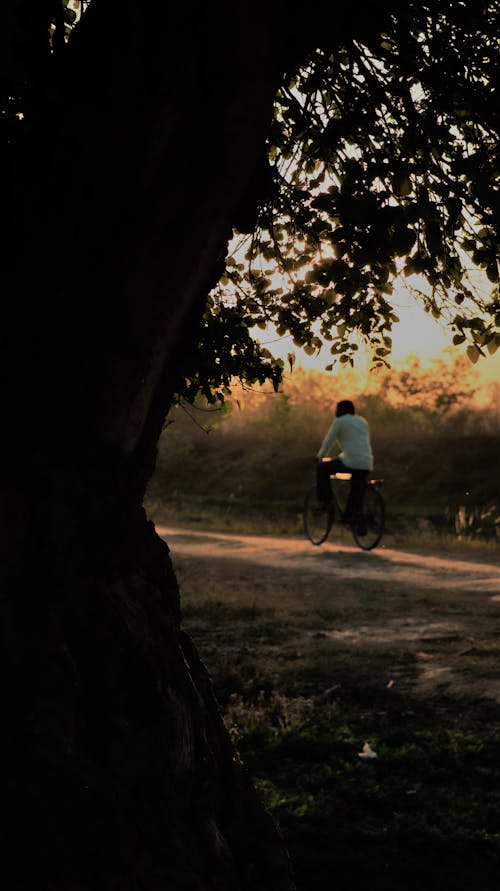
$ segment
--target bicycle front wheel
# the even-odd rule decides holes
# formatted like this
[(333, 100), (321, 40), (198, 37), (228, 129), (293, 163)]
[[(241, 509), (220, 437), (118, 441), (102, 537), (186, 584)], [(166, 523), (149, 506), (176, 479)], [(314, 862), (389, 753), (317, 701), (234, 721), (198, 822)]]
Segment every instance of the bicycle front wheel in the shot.
[(376, 547), (380, 541), (384, 532), (385, 520), (385, 511), (384, 502), (381, 493), (372, 485), (367, 487), (364, 495), (362, 520), (352, 528), (352, 534), (357, 545), (364, 550), (370, 550)]
[(328, 510), (318, 501), (316, 487), (314, 484), (306, 494), (304, 502), (303, 515), (303, 522), (305, 534), (314, 545), (321, 545), (326, 539), (332, 526), (334, 513), (332, 508)]

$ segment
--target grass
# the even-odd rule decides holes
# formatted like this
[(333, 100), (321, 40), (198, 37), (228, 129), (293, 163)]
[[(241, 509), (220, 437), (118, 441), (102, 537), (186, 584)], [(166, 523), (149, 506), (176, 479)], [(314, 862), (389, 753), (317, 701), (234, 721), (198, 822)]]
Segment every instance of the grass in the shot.
[[(303, 535), (302, 504), (294, 502), (261, 502), (252, 500), (248, 502), (185, 494), (170, 500), (150, 497), (146, 503), (148, 514), (158, 524), (216, 532), (293, 537)], [(383, 543), (386, 547), (401, 547), (414, 551), (432, 551), (454, 555), (467, 554), (468, 559), (478, 558), (487, 560), (498, 555), (499, 543), (496, 538), (457, 536), (451, 523), (442, 521), (440, 525), (433, 525), (428, 516), (429, 511), (423, 515), (415, 511), (405, 514), (392, 512), (389, 508), (386, 515), (386, 528)], [(352, 543), (351, 534), (336, 526), (332, 534), (339, 543)]]
[[(497, 740), (487, 740), (437, 724), (433, 714), (395, 702), (387, 709), (360, 710), (355, 704), (304, 702), (302, 706), (270, 697), (267, 711), (260, 709), (258, 726), (246, 730), (239, 745), (264, 799), (280, 825), (292, 855), (298, 887), (312, 891), (334, 887), (340, 889), (368, 887), (387, 890), (399, 888), (471, 888), (493, 888), (497, 879), (499, 794), (498, 789)], [(244, 710), (233, 707), (228, 713), (245, 723)], [(371, 757), (364, 758), (366, 746)], [(285, 716), (277, 721), (276, 712)]]
[(262, 798), (278, 824), (290, 852), (297, 891), (345, 891), (368, 888), (372, 891), (471, 891), (497, 891), (500, 850), (500, 611), (492, 596), (470, 590), (420, 589), (406, 585), (314, 576), (299, 569), (285, 571), (217, 559), (191, 561), (175, 559), (182, 595), (184, 628), (190, 633), (209, 671), (225, 722)]

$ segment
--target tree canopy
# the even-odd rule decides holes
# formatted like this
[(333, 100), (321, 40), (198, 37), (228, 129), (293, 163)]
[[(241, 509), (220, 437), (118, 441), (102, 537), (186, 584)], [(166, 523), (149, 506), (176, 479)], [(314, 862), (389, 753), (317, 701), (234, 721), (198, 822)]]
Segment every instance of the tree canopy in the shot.
[[(198, 329), (199, 348), (185, 361), (177, 395), (192, 402), (199, 393), (222, 402), (234, 376), (245, 382), (281, 381), (284, 362), (259, 343), (252, 332), (271, 323), (280, 335), (291, 334), (294, 343), (312, 354), (328, 341), (332, 364), (353, 362), (360, 338), (372, 343), (376, 365), (390, 360), (392, 324), (398, 319), (390, 302), (395, 280), (401, 276), (420, 295), (425, 310), (450, 325), (454, 344), (464, 344), (471, 362), (499, 346), (498, 232), (499, 210), (499, 49), (497, 0), (429, 0), (401, 6), (388, 4), (370, 16), (362, 6), (357, 19), (347, 15), (332, 28), (332, 16), (314, 26), (301, 43), (294, 65), (289, 60), (277, 96), (265, 148), (235, 219), (232, 241)], [(58, 55), (91, 2), (52, 2), (25, 20), (40, 54)], [(3, 105), (3, 118), (14, 142), (24, 114), (26, 72), (22, 58)]]
[(277, 95), (264, 158), (255, 177), (249, 211), (237, 223), (246, 237), (236, 231), (221, 279), (209, 298), (199, 337), (203, 348), (196, 356), (196, 368), (189, 364), (179, 393), (192, 400), (200, 390), (210, 400), (236, 377), (248, 382), (270, 380), (279, 385), (284, 360), (275, 358), (251, 333), (272, 323), (280, 336), (288, 334), (311, 355), (326, 341), (330, 343), (331, 369), (338, 363), (353, 363), (360, 337), (373, 345), (375, 365), (390, 360), (392, 324), (398, 320), (391, 302), (395, 279), (402, 278), (422, 299), (425, 311), (449, 324), (454, 345), (463, 344), (472, 363), (499, 346), (500, 309), (498, 284), (499, 166), (499, 73), (498, 3), (430, 1), (381, 15), (376, 27), (362, 20), (346, 34), (324, 30), (319, 43), (293, 71), (288, 71)]

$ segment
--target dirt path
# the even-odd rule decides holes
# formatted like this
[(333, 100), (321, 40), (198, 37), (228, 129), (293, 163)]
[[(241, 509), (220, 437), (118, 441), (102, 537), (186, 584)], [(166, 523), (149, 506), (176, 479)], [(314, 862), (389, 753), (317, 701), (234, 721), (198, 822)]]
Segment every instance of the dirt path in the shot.
[[(158, 533), (168, 542), (175, 569), (180, 572), (183, 590), (196, 588), (209, 598), (231, 597), (235, 610), (257, 602), (264, 608), (285, 610), (290, 646), (301, 653), (318, 644), (349, 649), (359, 666), (382, 659), (393, 683), (410, 685), (416, 695), (427, 697), (443, 693), (456, 699), (488, 700), (500, 704), (500, 567), (498, 562), (423, 554), (382, 547), (367, 553), (352, 545), (326, 542), (318, 548), (302, 539), (217, 533), (157, 526)], [(259, 659), (276, 658), (282, 651), (282, 643), (274, 647), (263, 643)], [(332, 605), (340, 611), (329, 620), (313, 609), (319, 605), (328, 609)], [(314, 618), (304, 622), (309, 607)]]
[(204, 532), (158, 526), (157, 531), (168, 543), (174, 561), (176, 555), (244, 561), (279, 569), (330, 575), (378, 580), (388, 583), (410, 584), (419, 588), (467, 590), (491, 594), (491, 599), (500, 601), (500, 564), (441, 557), (431, 554), (421, 555), (383, 547), (366, 553), (353, 546), (327, 542), (318, 548), (303, 540)]

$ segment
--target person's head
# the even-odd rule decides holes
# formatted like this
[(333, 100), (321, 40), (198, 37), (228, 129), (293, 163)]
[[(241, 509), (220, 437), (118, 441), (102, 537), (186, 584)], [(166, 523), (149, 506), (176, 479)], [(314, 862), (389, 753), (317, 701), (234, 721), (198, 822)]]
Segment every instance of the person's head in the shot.
[(337, 403), (336, 412), (336, 416), (339, 417), (343, 415), (350, 414), (355, 415), (355, 410), (353, 402), (349, 400), (342, 400)]

